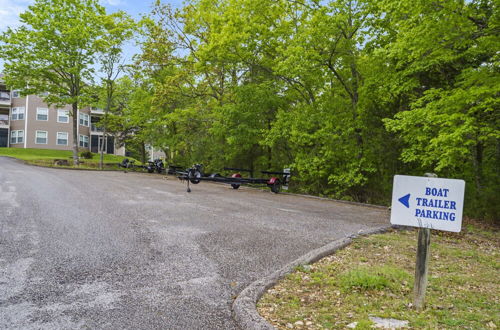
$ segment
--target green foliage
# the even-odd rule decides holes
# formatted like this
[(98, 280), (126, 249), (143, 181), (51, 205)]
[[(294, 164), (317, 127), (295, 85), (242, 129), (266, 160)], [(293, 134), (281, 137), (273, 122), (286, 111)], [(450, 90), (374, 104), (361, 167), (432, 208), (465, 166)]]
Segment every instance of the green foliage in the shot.
[(33, 94), (38, 95), (47, 92), (43, 98), (46, 103), (57, 105), (72, 105), (71, 113), (73, 128), (73, 157), (76, 165), (78, 161), (78, 119), (76, 114), (79, 108), (90, 100), (96, 57), (107, 45), (103, 41), (108, 32), (106, 28), (109, 21), (104, 9), (97, 0), (36, 0), (24, 13), (20, 14), (21, 26), (16, 29), (9, 28), (0, 37), (0, 52), (5, 61), (4, 70), (6, 84), (14, 89), (19, 89), (25, 95)]
[[(467, 179), (467, 199), (472, 215), (494, 219), (500, 217), (500, 208), (495, 200), (500, 182), (500, 155), (498, 151), (500, 136), (500, 103), (498, 98), (500, 91), (499, 57), (496, 49), (500, 48), (498, 7), (487, 1), (474, 1), (466, 5), (446, 0), (436, 7), (433, 3), (423, 3), (413, 9), (414, 13), (410, 20), (405, 19), (398, 35), (387, 48), (390, 59), (398, 62), (400, 80), (412, 81), (414, 85), (395, 92), (411, 96), (406, 103), (407, 111), (401, 111), (392, 118), (385, 120), (387, 129), (400, 135), (405, 145), (401, 155), (403, 161), (437, 173), (441, 176)], [(429, 38), (413, 38), (420, 33), (426, 33)], [(432, 40), (439, 40), (438, 48)], [(401, 51), (411, 49), (412, 53)]]
[(446, 0), (438, 3), (425, 1), (355, 1), (217, 0), (190, 0), (182, 9), (174, 11), (167, 5), (156, 3), (151, 14), (141, 22), (142, 52), (138, 57), (133, 72), (134, 78), (123, 125), (135, 128), (133, 138), (167, 151), (168, 162), (188, 164), (194, 162), (204, 163), (208, 170), (219, 170), (224, 166), (246, 167), (253, 170), (293, 168), (292, 189), (296, 191), (370, 203), (389, 203), (393, 174), (421, 175), (432, 170), (443, 177), (464, 178), (467, 182), (466, 214), (495, 219), (499, 218), (498, 188), (500, 184), (499, 131), (498, 8), (495, 2), (484, 0), (461, 2)]
[(89, 151), (84, 151), (80, 153), (80, 157), (86, 159), (92, 159), (93, 157), (93, 153)]

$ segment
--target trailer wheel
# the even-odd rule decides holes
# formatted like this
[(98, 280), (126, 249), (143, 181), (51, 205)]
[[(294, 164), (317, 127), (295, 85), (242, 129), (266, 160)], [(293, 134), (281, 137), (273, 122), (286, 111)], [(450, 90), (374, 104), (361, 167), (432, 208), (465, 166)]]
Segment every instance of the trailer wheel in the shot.
[(194, 184), (196, 184), (200, 183), (201, 180), (199, 178), (202, 176), (200, 171), (196, 170), (190, 169), (188, 173), (188, 177), (190, 182)]
[(281, 186), (281, 184), (280, 180), (275, 180), (273, 184), (271, 185), (270, 186), (272, 192), (277, 194), (278, 193), (280, 192), (282, 184)]
[[(236, 190), (237, 189), (240, 187), (240, 184), (234, 183), (230, 185), (232, 186), (231, 187)], [(230, 177), (235, 178), (240, 178), (242, 177), (240, 173), (235, 173)]]

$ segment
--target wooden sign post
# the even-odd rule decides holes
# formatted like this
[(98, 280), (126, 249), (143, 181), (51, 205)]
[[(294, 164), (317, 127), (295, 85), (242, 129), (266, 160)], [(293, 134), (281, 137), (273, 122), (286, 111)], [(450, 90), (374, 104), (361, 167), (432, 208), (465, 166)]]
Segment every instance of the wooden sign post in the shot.
[(460, 232), (461, 228), (465, 184), (464, 180), (440, 179), (434, 174), (425, 173), (425, 177), (418, 177), (395, 175), (394, 180), (391, 213), (391, 224), (419, 227), (415, 274), (414, 293), (414, 305), (417, 310), (421, 310), (425, 304), (425, 296), (427, 284), (431, 229)]
[[(418, 241), (416, 259), (415, 275), (414, 288), (414, 305), (417, 310), (420, 310), (424, 307), (425, 297), (428, 279), (428, 265), (430, 246), (430, 241), (431, 229), (427, 228), (419, 228), (418, 237)], [(437, 175), (430, 173), (426, 173), (424, 177), (437, 177)]]
[(417, 310), (421, 310), (424, 305), (425, 296), (427, 284), (428, 270), (428, 265), (430, 246), (430, 238), (431, 230), (427, 228), (419, 228), (418, 237), (418, 241), (416, 261), (415, 275), (414, 290), (414, 305)]

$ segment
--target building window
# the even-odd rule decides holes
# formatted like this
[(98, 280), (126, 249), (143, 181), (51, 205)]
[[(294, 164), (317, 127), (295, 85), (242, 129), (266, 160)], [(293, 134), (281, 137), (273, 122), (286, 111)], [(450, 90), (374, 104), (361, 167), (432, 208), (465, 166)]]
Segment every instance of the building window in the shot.
[(57, 132), (57, 145), (68, 145), (68, 133), (66, 132)]
[(80, 125), (89, 127), (89, 120), (90, 116), (88, 114), (80, 113), (79, 117), (79, 121)]
[(12, 131), (11, 132), (11, 144), (19, 144), (24, 142), (24, 131), (22, 130), (14, 130)]
[(58, 113), (57, 118), (57, 122), (62, 123), (68, 123), (69, 121), (69, 112), (68, 110), (58, 109), (57, 112)]
[(89, 138), (88, 136), (80, 135), (79, 138), (79, 146), (82, 147), (88, 148), (89, 146)]
[(38, 144), (47, 144), (48, 138), (48, 132), (46, 131), (36, 131), (36, 136), (35, 143)]
[(24, 120), (25, 108), (23, 107), (15, 107), (13, 108), (12, 109), (11, 116), (11, 120)]
[(13, 90), (12, 93), (12, 98), (19, 98), (21, 97), (20, 92), (19, 90)]
[(48, 109), (46, 108), (37, 108), (36, 117), (37, 120), (44, 121), (48, 121)]

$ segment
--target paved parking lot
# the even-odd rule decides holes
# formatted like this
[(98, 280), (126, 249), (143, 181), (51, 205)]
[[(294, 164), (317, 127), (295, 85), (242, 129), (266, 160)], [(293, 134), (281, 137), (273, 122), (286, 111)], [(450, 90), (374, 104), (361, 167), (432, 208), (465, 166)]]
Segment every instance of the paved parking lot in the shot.
[(207, 183), (196, 185), (191, 193), (187, 194), (185, 185), (173, 177), (135, 173), (60, 170), (28, 166), (14, 160), (0, 157), (0, 328), (19, 329), (97, 328), (108, 329), (232, 329), (236, 326), (231, 316), (231, 305), (235, 296), (254, 280), (273, 272), (307, 252), (342, 237), (388, 224), (388, 210), (249, 189), (232, 190), (229, 186)]

